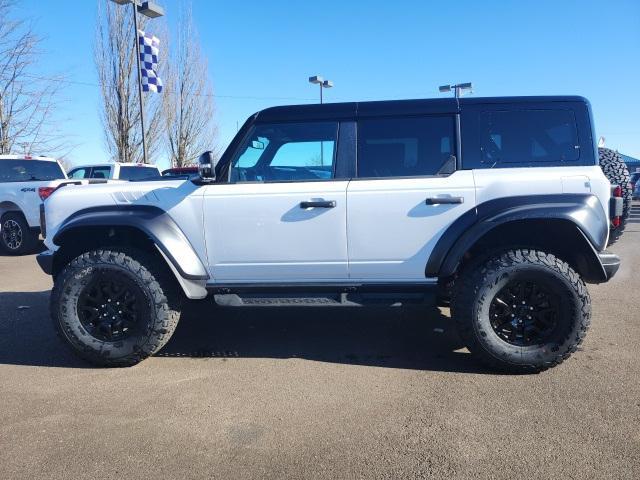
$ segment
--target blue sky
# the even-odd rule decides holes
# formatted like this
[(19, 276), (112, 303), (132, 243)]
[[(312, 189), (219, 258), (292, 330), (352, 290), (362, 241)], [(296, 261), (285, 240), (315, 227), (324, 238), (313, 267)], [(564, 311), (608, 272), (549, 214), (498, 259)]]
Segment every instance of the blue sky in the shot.
[[(437, 85), (472, 80), (475, 96), (571, 94), (584, 95), (592, 101), (598, 135), (606, 136), (607, 146), (640, 158), (640, 0), (501, 0), (460, 0), (451, 2), (387, 0), (302, 2), (298, 1), (227, 1), (193, 0), (193, 13), (214, 84), (220, 145), (224, 148), (248, 115), (271, 105), (317, 102), (318, 90), (307, 83), (307, 76), (319, 74), (334, 81), (336, 87), (326, 92), (326, 101), (338, 101), (438, 97)], [(92, 52), (96, 5), (99, 0), (22, 0), (19, 14), (33, 19), (37, 30), (45, 39), (39, 75), (47, 75), (64, 72), (70, 80), (87, 84), (68, 83), (64, 93), (70, 100), (61, 115), (67, 119), (63, 126), (78, 145), (71, 155), (72, 163), (91, 163), (107, 160), (99, 114), (99, 93)], [(170, 27), (177, 15), (178, 0), (157, 0), (165, 9)]]

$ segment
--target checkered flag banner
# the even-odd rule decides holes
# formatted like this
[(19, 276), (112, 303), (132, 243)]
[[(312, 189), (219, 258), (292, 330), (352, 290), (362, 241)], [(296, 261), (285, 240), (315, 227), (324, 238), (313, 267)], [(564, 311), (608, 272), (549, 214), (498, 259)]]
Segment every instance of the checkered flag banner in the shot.
[(155, 36), (147, 36), (144, 31), (138, 30), (138, 37), (140, 49), (141, 73), (142, 90), (149, 93), (149, 91), (158, 93), (162, 92), (163, 86), (161, 78), (158, 75), (158, 61), (160, 40)]

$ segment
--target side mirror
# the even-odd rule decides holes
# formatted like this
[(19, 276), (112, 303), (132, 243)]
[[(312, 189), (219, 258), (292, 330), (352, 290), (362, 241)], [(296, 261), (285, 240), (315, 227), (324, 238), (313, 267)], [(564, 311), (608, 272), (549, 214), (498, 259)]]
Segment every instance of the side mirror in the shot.
[(206, 151), (199, 157), (198, 166), (198, 172), (201, 179), (212, 181), (216, 178), (214, 165), (215, 161), (213, 153), (210, 151)]

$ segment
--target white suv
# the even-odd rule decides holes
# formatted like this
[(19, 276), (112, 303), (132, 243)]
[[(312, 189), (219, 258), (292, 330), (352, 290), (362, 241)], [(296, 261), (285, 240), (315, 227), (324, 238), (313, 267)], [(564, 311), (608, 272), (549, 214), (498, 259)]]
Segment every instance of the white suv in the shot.
[(582, 97), (511, 97), (392, 101), (276, 107), (259, 112), (248, 120), (214, 168), (210, 151), (201, 156), (199, 178), (62, 188), (45, 202), (48, 251), (37, 257), (42, 269), (55, 277), (50, 308), (56, 329), (77, 354), (99, 365), (130, 366), (158, 351), (172, 335), (179, 318), (182, 298), (199, 299), (210, 295), (224, 305), (349, 305), (433, 302), (450, 305), (461, 336), (470, 351), (491, 367), (520, 372), (532, 372), (555, 366), (576, 350), (590, 325), (590, 298), (585, 284), (609, 281), (619, 267), (619, 257), (606, 251), (611, 220), (619, 214), (620, 201), (611, 201), (611, 185), (600, 167), (589, 103)]
[(102, 164), (77, 166), (68, 172), (68, 177), (72, 179), (102, 179), (125, 180), (145, 180), (162, 176), (159, 170), (155, 165), (114, 162)]

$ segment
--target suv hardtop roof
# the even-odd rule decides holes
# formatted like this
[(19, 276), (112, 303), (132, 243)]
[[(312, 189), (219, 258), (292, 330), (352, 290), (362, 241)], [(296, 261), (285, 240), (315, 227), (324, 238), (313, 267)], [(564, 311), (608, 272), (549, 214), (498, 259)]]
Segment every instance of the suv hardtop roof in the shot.
[(252, 117), (255, 122), (266, 122), (314, 119), (333, 119), (352, 118), (357, 116), (388, 115), (412, 115), (423, 114), (456, 113), (466, 105), (485, 104), (528, 103), (568, 102), (589, 104), (588, 100), (580, 96), (514, 96), (510, 97), (463, 97), (457, 100), (453, 97), (447, 98), (396, 100), (315, 104), (292, 105), (271, 107), (258, 112)]

